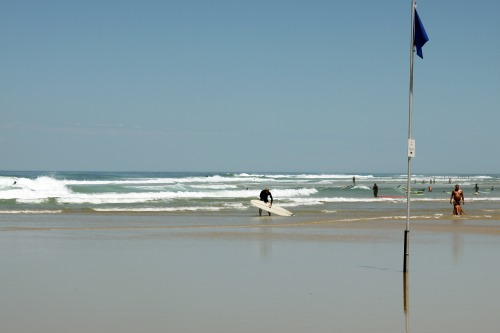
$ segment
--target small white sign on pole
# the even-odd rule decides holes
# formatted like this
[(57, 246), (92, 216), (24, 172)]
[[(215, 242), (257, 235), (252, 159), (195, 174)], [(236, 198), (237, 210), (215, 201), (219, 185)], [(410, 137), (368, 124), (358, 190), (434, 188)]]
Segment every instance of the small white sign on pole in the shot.
[(415, 157), (415, 140), (413, 139), (409, 139), (408, 142), (408, 157), (412, 157), (411, 158)]

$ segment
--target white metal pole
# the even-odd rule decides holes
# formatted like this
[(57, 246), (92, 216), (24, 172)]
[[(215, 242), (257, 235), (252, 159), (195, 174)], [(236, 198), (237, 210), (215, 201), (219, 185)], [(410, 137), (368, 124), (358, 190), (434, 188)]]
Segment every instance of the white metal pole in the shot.
[(408, 164), (407, 187), (407, 210), (406, 229), (404, 235), (404, 258), (403, 271), (406, 272), (408, 271), (409, 243), (409, 234), (410, 228), (409, 224), (410, 218), (411, 186), (411, 164), (414, 153), (414, 142), (412, 138), (412, 116), (413, 94), (413, 75), (414, 53), (414, 31), (415, 9), (416, 4), (415, 0), (412, 0), (411, 7), (411, 32), (410, 55), (410, 76), (409, 99), (409, 115), (408, 138)]

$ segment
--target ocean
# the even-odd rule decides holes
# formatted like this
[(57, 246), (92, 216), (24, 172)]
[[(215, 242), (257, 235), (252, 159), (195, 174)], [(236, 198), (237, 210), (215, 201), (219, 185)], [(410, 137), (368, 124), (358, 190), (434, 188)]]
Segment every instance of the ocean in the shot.
[[(291, 211), (297, 216), (330, 219), (357, 220), (377, 218), (396, 219), (406, 218), (406, 174), (289, 173), (199, 172), (82, 172), (2, 171), (0, 175), (0, 215), (53, 214), (105, 214), (119, 216), (125, 214), (229, 216), (255, 216), (258, 210), (250, 205), (250, 200), (258, 198), (260, 191), (265, 188), (269, 188), (277, 204)], [(464, 191), (465, 197), (464, 216), (476, 219), (497, 219), (500, 214), (500, 175), (434, 175), (430, 174), (412, 176), (411, 218), (430, 219), (448, 218), (452, 210), (449, 200), (450, 194), (455, 184), (459, 184)], [(374, 197), (372, 187), (376, 183), (379, 189), (378, 198)], [(480, 190), (476, 193), (473, 189), (477, 183)]]

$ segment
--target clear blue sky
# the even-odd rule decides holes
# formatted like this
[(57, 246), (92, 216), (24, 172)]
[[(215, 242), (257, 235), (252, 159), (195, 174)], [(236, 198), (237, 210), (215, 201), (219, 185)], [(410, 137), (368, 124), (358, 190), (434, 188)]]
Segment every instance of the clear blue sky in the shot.
[[(264, 1), (167, 1), (12, 1), (0, 0), (0, 170), (249, 171), (279, 171), (356, 172), (406, 172), (407, 155), (411, 0), (369, 1), (304, 0)], [(500, 173), (500, 127), (500, 1), (422, 0), (417, 2), (419, 14), (430, 38), (423, 49), (424, 59), (415, 58), (413, 136), (416, 141), (416, 157), (413, 161), (413, 173)]]

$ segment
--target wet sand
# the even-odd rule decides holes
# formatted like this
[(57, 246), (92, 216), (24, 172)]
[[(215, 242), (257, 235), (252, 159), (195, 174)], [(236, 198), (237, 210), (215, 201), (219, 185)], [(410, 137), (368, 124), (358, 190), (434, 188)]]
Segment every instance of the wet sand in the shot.
[(0, 282), (0, 332), (319, 332), (496, 332), (500, 326), (500, 289), (497, 285), (500, 275), (497, 257), (500, 252), (500, 221), (457, 218), (411, 221), (409, 271), (405, 293), (402, 269), (405, 220), (328, 221), (319, 218), (237, 217), (222, 216), (75, 215), (13, 216), (0, 218)]

